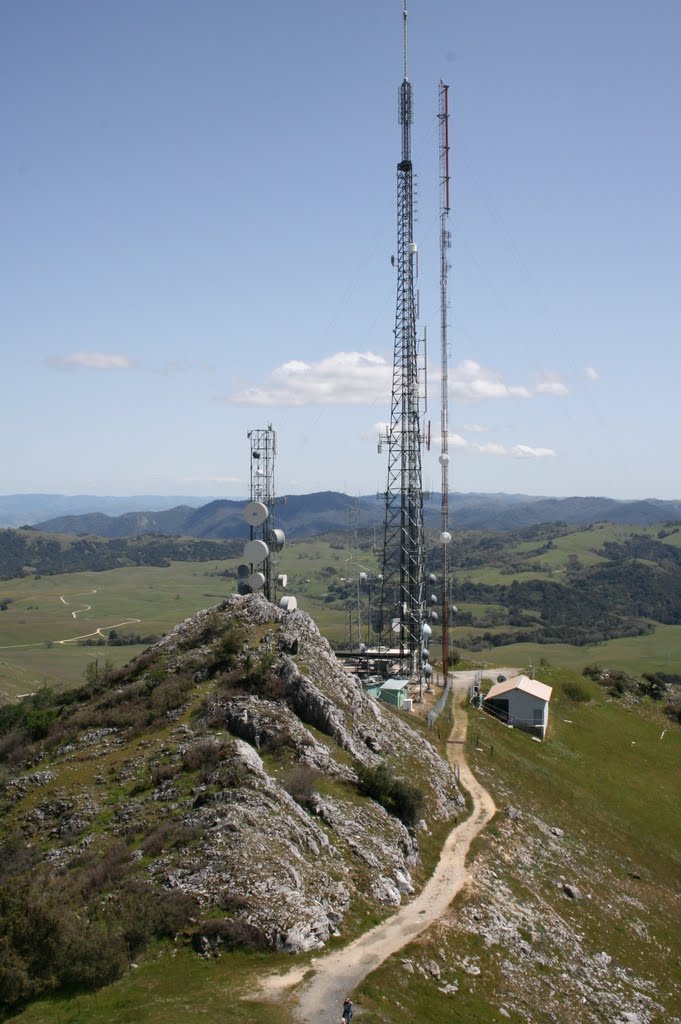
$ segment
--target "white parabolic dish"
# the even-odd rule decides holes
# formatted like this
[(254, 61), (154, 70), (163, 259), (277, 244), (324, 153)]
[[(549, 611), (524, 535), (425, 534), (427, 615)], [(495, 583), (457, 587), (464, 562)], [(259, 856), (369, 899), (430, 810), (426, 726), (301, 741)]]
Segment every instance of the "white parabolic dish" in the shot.
[(267, 544), (261, 540), (253, 540), (246, 543), (244, 550), (244, 559), (251, 564), (260, 564), (269, 556), (269, 550)]
[(265, 577), (262, 572), (256, 571), (249, 575), (248, 579), (248, 583), (254, 592), (255, 591), (262, 589), (265, 583)]
[(254, 526), (260, 526), (265, 522), (269, 514), (266, 504), (256, 501), (250, 501), (244, 508), (243, 516), (247, 524)]

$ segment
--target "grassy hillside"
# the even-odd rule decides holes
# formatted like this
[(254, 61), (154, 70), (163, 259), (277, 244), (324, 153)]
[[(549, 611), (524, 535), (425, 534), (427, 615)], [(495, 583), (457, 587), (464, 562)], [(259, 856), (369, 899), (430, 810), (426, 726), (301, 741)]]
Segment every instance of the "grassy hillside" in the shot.
[[(621, 1012), (636, 1013), (643, 1024), (674, 1024), (681, 1014), (679, 914), (681, 910), (681, 728), (659, 718), (657, 706), (646, 700), (623, 704), (609, 700), (601, 687), (565, 671), (546, 669), (542, 676), (554, 687), (549, 738), (541, 745), (471, 709), (459, 709), (470, 717), (466, 755), (497, 802), (498, 814), (471, 851), (472, 884), (456, 899), (444, 919), (372, 974), (353, 996), (367, 1024), (597, 1024), (624, 1020)], [(262, 971), (289, 969), (292, 960), (274, 954), (231, 952), (203, 962), (180, 944), (162, 943), (151, 947), (136, 969), (96, 994), (40, 1002), (9, 1019), (19, 1024), (129, 1024), (191, 1024), (213, 1017), (235, 1024), (263, 1024), (272, 1020), (273, 1008), (250, 1000)], [(277, 1022), (291, 1024), (295, 1018), (284, 1003), (276, 1009)], [(568, 897), (564, 884), (580, 889), (580, 900)]]
[(86, 637), (101, 627), (103, 639), (116, 626), (119, 633), (163, 634), (179, 621), (201, 609), (214, 605), (235, 589), (223, 574), (234, 569), (236, 559), (213, 562), (173, 562), (167, 567), (140, 567), (12, 580), (0, 584), (0, 597), (10, 601), (0, 615), (0, 693), (8, 697), (32, 691), (44, 682), (70, 686), (81, 679), (85, 668), (95, 657), (110, 659), (118, 666), (130, 660), (144, 648), (138, 646), (86, 647), (69, 638)]
[[(681, 531), (677, 526), (640, 528), (599, 524), (586, 529), (544, 525), (507, 533), (460, 532), (450, 547), (454, 574), (450, 599), (459, 611), (452, 619), (451, 640), (464, 657), (486, 664), (536, 665), (542, 660), (579, 670), (586, 664), (596, 662), (633, 671), (681, 672)], [(106, 571), (23, 577), (0, 582), (0, 690), (9, 696), (31, 691), (44, 680), (64, 684), (80, 677), (87, 663), (99, 653), (122, 665), (136, 651), (118, 646), (101, 650), (58, 642), (102, 630), (102, 640), (113, 626), (123, 636), (161, 634), (181, 619), (235, 591), (240, 551), (231, 558), (194, 562), (171, 562), (164, 566), (132, 566)], [(358, 552), (351, 552), (343, 533), (289, 543), (279, 557), (278, 571), (289, 574), (288, 589), (331, 641), (342, 645), (349, 636), (373, 639), (369, 629), (380, 600), (380, 559), (372, 532), (360, 535)], [(439, 550), (430, 534), (430, 568), (438, 572)], [(358, 610), (357, 570), (368, 575), (359, 589)], [(432, 650), (436, 658), (439, 652), (437, 629)], [(74, 539), (53, 538), (56, 542), (71, 545)]]
[(40, 575), (86, 571), (101, 571), (114, 568), (146, 565), (167, 566), (171, 560), (184, 561), (223, 558), (238, 554), (242, 550), (240, 541), (197, 540), (193, 538), (149, 536), (106, 540), (95, 535), (73, 537), (52, 533), (42, 533), (32, 529), (12, 530), (0, 530), (0, 580), (30, 575)]
[[(477, 844), (471, 861), (474, 881), (442, 923), (367, 978), (357, 995), (367, 1024), (395, 1024), (431, 1020), (456, 1024), (486, 1024), (507, 1021), (537, 1024), (594, 1024), (625, 1019), (621, 1012), (636, 1013), (647, 1024), (668, 1024), (681, 1016), (681, 937), (677, 926), (681, 911), (681, 729), (660, 717), (656, 706), (647, 701), (625, 707), (609, 700), (598, 686), (551, 668), (541, 676), (554, 686), (549, 737), (542, 745), (470, 708), (468, 757), (497, 802), (498, 815)], [(579, 890), (581, 899), (571, 899), (564, 890), (565, 882)], [(436, 962), (441, 977), (436, 981), (428, 967)], [(405, 968), (404, 960), (410, 959), (414, 974)], [(448, 994), (441, 990), (448, 984), (457, 990)], [(569, 693), (590, 699), (575, 702)]]
[[(233, 598), (186, 621), (123, 670), (94, 673), (79, 690), (42, 691), (27, 700), (0, 708), (0, 1005), (13, 1020), (22, 1006), (40, 997), (42, 1004), (27, 1010), (24, 1019), (57, 1020), (89, 1019), (114, 1020), (194, 1020), (209, 1007), (223, 1014), (240, 992), (238, 977), (282, 964), (281, 951), (303, 954), (347, 942), (370, 924), (382, 921), (402, 899), (395, 885), (417, 891), (431, 872), (445, 834), (466, 806), (453, 773), (406, 715), (376, 702), (345, 674), (307, 616), (286, 614), (259, 598)], [(263, 1009), (244, 1006), (228, 1020), (265, 1021)], [(150, 1005), (150, 992), (159, 994), (159, 1004)]]

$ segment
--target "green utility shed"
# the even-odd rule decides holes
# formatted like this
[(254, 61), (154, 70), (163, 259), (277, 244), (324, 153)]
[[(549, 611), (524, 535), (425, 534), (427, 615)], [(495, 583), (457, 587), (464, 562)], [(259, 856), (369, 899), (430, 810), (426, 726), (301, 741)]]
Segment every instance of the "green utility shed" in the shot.
[(408, 687), (408, 679), (396, 678), (390, 679), (383, 684), (380, 689), (380, 699), (396, 707), (401, 708), (407, 695)]
[(377, 677), (369, 677), (363, 680), (362, 684), (367, 695), (379, 699), (380, 697), (380, 693), (383, 682), (381, 677), (375, 676)]

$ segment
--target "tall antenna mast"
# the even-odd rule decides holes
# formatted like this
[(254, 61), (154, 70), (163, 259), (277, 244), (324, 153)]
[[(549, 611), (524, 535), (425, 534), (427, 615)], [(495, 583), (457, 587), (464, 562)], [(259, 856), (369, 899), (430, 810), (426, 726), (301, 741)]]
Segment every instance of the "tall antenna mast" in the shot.
[(451, 234), (448, 228), (448, 221), (450, 209), (449, 132), (448, 85), (440, 81), (438, 114), (439, 128), (440, 206), (440, 311), (441, 333), (441, 453), (439, 457), (441, 468), (441, 533), (440, 538), (442, 546), (442, 591), (441, 610), (443, 682), (447, 686), (449, 663), (449, 580), (448, 545), (451, 539), (449, 528), (448, 495), (449, 491), (448, 417), (448, 274), (450, 267), (448, 260), (448, 250), (451, 246)]
[(423, 497), (422, 491), (420, 401), (416, 330), (416, 309), (414, 283), (417, 275), (417, 247), (413, 239), (414, 204), (411, 153), (411, 127), (413, 119), (412, 91), (408, 76), (407, 2), (403, 0), (403, 79), (399, 91), (399, 123), (401, 127), (401, 159), (397, 166), (397, 292), (390, 425), (379, 441), (379, 452), (385, 442), (388, 447), (388, 469), (385, 502), (383, 573), (381, 596), (381, 641), (389, 650), (397, 646), (397, 659), (412, 679), (421, 677), (421, 654), (425, 616), (424, 585)]

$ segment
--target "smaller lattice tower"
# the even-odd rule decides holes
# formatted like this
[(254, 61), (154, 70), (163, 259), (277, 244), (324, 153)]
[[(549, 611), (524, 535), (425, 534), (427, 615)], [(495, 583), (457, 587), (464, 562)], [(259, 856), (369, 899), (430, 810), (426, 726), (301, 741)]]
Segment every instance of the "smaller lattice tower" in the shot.
[[(276, 574), (276, 555), (284, 548), (285, 538), (283, 530), (275, 528), (273, 514), (277, 499), (275, 493), (275, 460), (277, 453), (277, 434), (270, 423), (266, 428), (251, 430), (247, 435), (250, 442), (250, 499), (244, 510), (244, 518), (249, 528), (249, 540), (244, 547), (244, 563), (238, 567), (239, 584), (237, 589), (242, 595), (260, 590), (269, 601), (276, 601), (277, 587), (286, 588), (287, 576)], [(289, 610), (295, 610), (295, 598), (288, 597), (282, 600), (288, 603)]]

